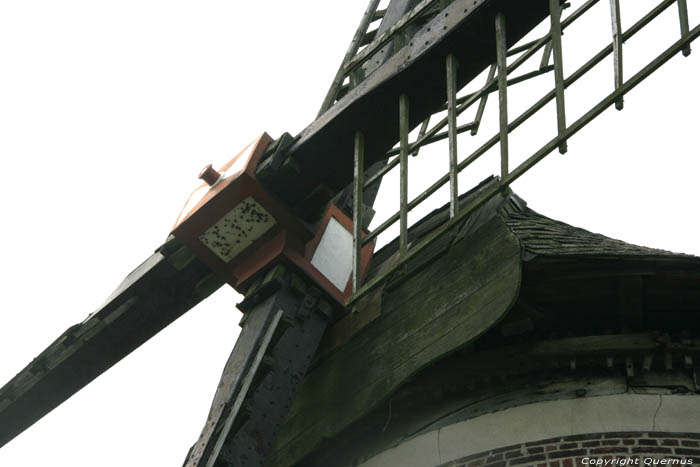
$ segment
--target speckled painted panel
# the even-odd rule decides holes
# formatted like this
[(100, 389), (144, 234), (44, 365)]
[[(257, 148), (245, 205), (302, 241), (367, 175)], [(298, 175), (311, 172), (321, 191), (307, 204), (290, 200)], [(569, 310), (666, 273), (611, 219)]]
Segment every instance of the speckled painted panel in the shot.
[(197, 238), (224, 262), (229, 262), (248, 247), (276, 224), (276, 219), (251, 197), (247, 197)]

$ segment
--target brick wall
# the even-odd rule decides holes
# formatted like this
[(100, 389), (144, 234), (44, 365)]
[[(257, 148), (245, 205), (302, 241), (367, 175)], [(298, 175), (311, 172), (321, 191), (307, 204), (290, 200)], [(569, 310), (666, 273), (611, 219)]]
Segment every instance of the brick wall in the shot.
[(524, 467), (528, 466), (545, 467), (568, 467), (592, 465), (602, 465), (607, 459), (607, 466), (615, 467), (623, 465), (633, 466), (638, 465), (700, 465), (700, 433), (622, 432), (611, 432), (560, 437), (495, 449), (470, 456), (443, 464), (438, 467), (506, 467), (515, 466)]

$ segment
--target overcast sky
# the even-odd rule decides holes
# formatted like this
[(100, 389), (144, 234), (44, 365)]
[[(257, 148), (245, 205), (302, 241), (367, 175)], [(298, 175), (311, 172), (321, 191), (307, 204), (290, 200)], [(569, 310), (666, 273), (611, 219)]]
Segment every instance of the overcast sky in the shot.
[[(65, 0), (61, 1), (0, 1), (0, 189), (3, 201), (0, 333), (0, 387), (69, 327), (96, 309), (127, 274), (164, 241), (202, 166), (228, 159), (264, 130), (276, 137), (286, 130), (295, 135), (313, 120), (367, 2), (280, 1), (258, 2), (123, 0), (119, 2)], [(697, 173), (700, 168), (698, 142), (700, 48), (688, 58), (677, 57), (626, 97), (625, 111), (609, 110), (570, 141), (568, 155), (553, 154), (513, 186), (535, 211), (631, 243), (700, 255)], [(238, 295), (226, 287), (187, 314), (2, 449), (0, 466), (179, 466), (202, 428), (223, 365), (238, 335)], [(601, 2), (588, 20), (564, 35), (566, 74), (604, 45), (610, 34), (607, 2)], [(628, 77), (679, 36), (675, 5), (646, 34), (624, 45)], [(589, 85), (574, 86), (567, 94), (570, 122), (612, 89), (612, 63), (608, 60), (590, 76)], [(541, 117), (512, 136), (513, 165), (525, 159), (555, 134), (552, 106)], [(411, 161), (411, 193), (416, 194), (447, 168), (447, 154), (443, 147)], [(511, 90), (511, 119), (552, 86), (551, 74)], [(492, 98), (479, 136), (459, 138), (461, 159), (494, 133), (497, 115)], [(460, 179), (463, 190), (498, 169), (497, 158), (490, 154)], [(622, 0), (623, 27), (628, 27), (657, 1)], [(396, 185), (388, 178), (380, 194), (378, 221), (396, 209)], [(700, 4), (690, 0), (691, 27), (698, 23)], [(429, 208), (417, 211), (414, 218), (445, 200), (441, 193)]]

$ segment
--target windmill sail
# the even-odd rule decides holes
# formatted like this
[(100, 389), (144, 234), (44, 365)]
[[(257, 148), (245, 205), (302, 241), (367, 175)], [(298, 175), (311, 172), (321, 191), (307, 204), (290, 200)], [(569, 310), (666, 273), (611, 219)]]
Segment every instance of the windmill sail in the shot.
[[(690, 54), (690, 43), (700, 35), (700, 27), (689, 28), (685, 2), (680, 0), (681, 37), (638, 73), (625, 82), (622, 70), (622, 44), (675, 2), (665, 0), (626, 31), (621, 31), (618, 8), (612, 8), (613, 43), (567, 78), (563, 77), (561, 31), (592, 8), (599, 0), (590, 0), (565, 17), (560, 0), (393, 0), (385, 10), (377, 10), (380, 2), (372, 0), (336, 75), (317, 119), (296, 137), (284, 135), (275, 142), (263, 134), (240, 170), (229, 178), (210, 170), (205, 200), (180, 230), (186, 238), (171, 238), (124, 280), (104, 305), (83, 322), (70, 328), (0, 390), (0, 446), (5, 444), (228, 281), (245, 294), (243, 330), (224, 371), (206, 426), (186, 459), (186, 466), (263, 465), (328, 325), (390, 280), (400, 284), (406, 271), (418, 271), (417, 257), (446, 242), (447, 236), (553, 150), (567, 151), (567, 140), (612, 104), (621, 110), (624, 95), (677, 53)], [(615, 90), (574, 123), (566, 126), (564, 90), (611, 53), (614, 59)], [(508, 134), (552, 100), (557, 108), (557, 136), (514, 170), (509, 169)], [(413, 201), (407, 201), (407, 156), (427, 144), (445, 139), (450, 141), (450, 172)], [(367, 232), (363, 192), (396, 166), (401, 170), (401, 210), (372, 232)], [(407, 226), (408, 212), (448, 182), (450, 190), (449, 218), (411, 243)], [(501, 145), (501, 178), (491, 180), (461, 203), (456, 175), (496, 143)], [(477, 132), (489, 93), (498, 92), (500, 132), (483, 147), (457, 164), (456, 136), (461, 132)], [(553, 71), (554, 89), (514, 121), (508, 120), (507, 87)], [(393, 263), (377, 268), (368, 282), (363, 284), (376, 237), (394, 222), (400, 222), (400, 235)], [(545, 49), (541, 69), (512, 78), (508, 75), (541, 49)], [(352, 219), (329, 202), (352, 183)], [(549, 34), (523, 46), (511, 48), (547, 17), (551, 25)], [(488, 69), (488, 83), (478, 92), (457, 98), (457, 91)], [(474, 121), (458, 127), (457, 116), (477, 101), (480, 105)], [(428, 130), (429, 117), (446, 110), (448, 116)], [(409, 132), (422, 124), (418, 141), (408, 144)], [(314, 261), (319, 250), (338, 261)], [(371, 24), (381, 19), (379, 27), (372, 29)]]

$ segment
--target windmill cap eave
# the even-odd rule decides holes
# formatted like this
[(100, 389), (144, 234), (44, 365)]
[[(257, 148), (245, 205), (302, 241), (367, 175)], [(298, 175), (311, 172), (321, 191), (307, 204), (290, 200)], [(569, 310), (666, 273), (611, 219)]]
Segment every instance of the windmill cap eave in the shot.
[[(508, 188), (471, 214), (463, 221), (462, 225), (473, 223), (479, 218), (489, 217), (499, 214), (509, 228), (521, 242), (524, 260), (528, 261), (536, 257), (556, 258), (556, 257), (609, 260), (679, 261), (700, 264), (700, 257), (692, 255), (637, 245), (586, 230), (545, 216), (528, 207), (527, 202)], [(449, 220), (449, 203), (428, 214), (409, 229), (409, 242), (414, 241), (424, 237)], [(495, 184), (501, 183), (499, 178), (493, 176), (487, 178), (470, 191), (460, 196), (460, 205), (465, 206)], [(398, 249), (398, 237), (375, 253), (375, 267), (393, 255)]]

